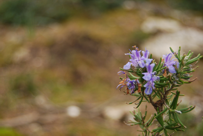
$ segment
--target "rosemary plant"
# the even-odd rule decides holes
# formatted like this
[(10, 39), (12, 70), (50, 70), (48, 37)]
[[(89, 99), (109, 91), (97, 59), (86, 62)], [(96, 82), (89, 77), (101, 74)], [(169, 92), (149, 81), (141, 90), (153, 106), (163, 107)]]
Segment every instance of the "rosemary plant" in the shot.
[[(139, 125), (143, 136), (158, 136), (163, 135), (168, 136), (173, 134), (169, 134), (168, 130), (179, 131), (183, 131), (186, 127), (181, 121), (178, 116), (178, 114), (183, 114), (192, 111), (196, 106), (191, 106), (183, 108), (178, 108), (179, 103), (178, 102), (179, 96), (182, 95), (178, 89), (181, 85), (190, 83), (196, 80), (197, 78), (190, 79), (192, 78), (191, 72), (194, 72), (197, 67), (194, 67), (202, 56), (200, 54), (193, 58), (192, 59), (193, 52), (190, 51), (186, 54), (181, 55), (180, 51), (181, 47), (180, 46), (178, 52), (174, 52), (170, 47), (171, 53), (163, 56), (157, 64), (152, 58), (152, 53), (150, 56), (148, 50), (144, 51), (139, 50), (135, 45), (134, 47), (135, 49), (125, 54), (130, 57), (129, 62), (120, 69), (122, 70), (118, 72), (119, 75), (124, 74), (125, 76), (124, 78), (120, 78), (121, 80), (117, 88), (121, 89), (121, 88), (125, 87), (126, 89), (125, 93), (136, 97), (135, 101), (128, 103), (131, 104), (136, 102), (137, 108), (145, 101), (151, 104), (154, 108), (156, 112), (146, 121), (147, 109), (144, 115), (139, 111), (132, 112), (134, 117), (134, 121), (129, 121), (130, 125)], [(156, 119), (158, 125), (153, 129), (149, 128)], [(174, 56), (174, 59), (171, 57)]]

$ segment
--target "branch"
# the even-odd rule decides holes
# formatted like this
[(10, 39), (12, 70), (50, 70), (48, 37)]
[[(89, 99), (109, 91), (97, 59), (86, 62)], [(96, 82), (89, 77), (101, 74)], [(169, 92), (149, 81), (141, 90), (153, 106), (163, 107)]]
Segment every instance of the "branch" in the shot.
[(174, 88), (174, 84), (172, 84), (170, 88), (167, 90), (165, 89), (167, 88), (164, 88), (164, 92), (165, 92), (163, 100), (164, 102), (164, 104), (167, 98), (168, 93)]
[(167, 90), (166, 91), (167, 93), (173, 89), (174, 85), (173, 83), (170, 88)]
[(149, 97), (150, 102), (153, 106), (156, 111), (157, 111), (157, 108), (155, 107), (157, 107), (153, 100), (152, 99), (151, 95), (147, 96)]

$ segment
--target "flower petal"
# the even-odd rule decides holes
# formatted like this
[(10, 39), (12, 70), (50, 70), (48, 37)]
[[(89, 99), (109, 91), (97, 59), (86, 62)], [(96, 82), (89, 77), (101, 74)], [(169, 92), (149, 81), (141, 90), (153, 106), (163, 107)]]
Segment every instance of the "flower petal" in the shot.
[(121, 86), (122, 87), (121, 85), (123, 84), (119, 84), (116, 88), (116, 89)]
[(146, 51), (142, 51), (143, 56), (142, 57), (146, 59), (148, 58), (149, 52), (147, 49)]
[(148, 73), (152, 73), (153, 69), (155, 65), (154, 63), (152, 64), (147, 66), (147, 69)]
[(171, 57), (172, 57), (172, 53), (169, 53), (166, 58), (165, 61), (166, 62), (170, 61)]
[(176, 71), (174, 67), (175, 66), (169, 66), (168, 68), (170, 73), (176, 73)]
[(152, 76), (150, 73), (142, 73), (144, 74), (143, 79), (145, 79), (147, 81), (151, 80)]
[(137, 59), (140, 59), (140, 53), (141, 51), (136, 50), (136, 55)]
[(138, 61), (139, 66), (142, 68), (144, 68), (145, 64), (143, 60), (139, 60), (141, 61)]
[(123, 71), (119, 71), (117, 74), (119, 75), (124, 74), (126, 73)]
[(154, 81), (160, 80), (160, 77), (158, 76), (153, 76), (152, 79)]
[(132, 60), (131, 58), (130, 62), (131, 60), (131, 64), (135, 67), (138, 67), (138, 63), (137, 60)]
[(146, 87), (145, 89), (145, 93), (146, 95), (150, 95), (151, 94), (153, 89), (151, 88), (153, 87)]
[(129, 61), (127, 64), (123, 66), (123, 69), (128, 70), (130, 69), (131, 65), (131, 63)]
[(145, 59), (146, 63), (146, 65), (149, 65), (152, 61), (154, 59)]

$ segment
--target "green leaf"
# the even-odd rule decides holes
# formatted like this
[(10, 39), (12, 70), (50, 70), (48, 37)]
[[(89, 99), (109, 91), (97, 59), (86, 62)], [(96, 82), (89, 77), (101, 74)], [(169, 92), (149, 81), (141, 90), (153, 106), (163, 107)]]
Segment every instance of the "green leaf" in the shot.
[(157, 128), (152, 130), (152, 132), (156, 132), (154, 133), (161, 132), (163, 129), (163, 127), (159, 127)]
[(181, 78), (186, 80), (190, 79), (193, 75), (188, 76), (190, 75), (186, 76), (181, 76)]
[[(163, 118), (162, 115), (161, 117), (159, 113), (157, 117), (156, 115), (156, 118), (159, 123), (163, 128), (164, 125)], [(157, 111), (158, 111), (158, 110), (157, 109)]]
[(185, 53), (181, 58), (181, 60), (179, 64), (179, 67), (178, 71), (181, 71), (182, 65), (184, 65), (184, 60), (186, 56)]
[(174, 85), (174, 87), (180, 87), (182, 85), (180, 84), (178, 85)]
[(184, 129), (178, 128), (174, 130), (178, 131), (186, 131)]
[(160, 81), (168, 81), (168, 78), (162, 77), (160, 77)]
[(162, 59), (161, 57), (158, 64), (154, 69), (155, 71), (159, 69), (162, 61)]
[(153, 90), (156, 95), (159, 99), (161, 99), (161, 95), (159, 91), (158, 89), (158, 92), (155, 88), (155, 90)]
[(167, 68), (168, 67), (164, 67), (159, 69), (158, 68), (157, 72), (162, 71), (162, 70)]
[(169, 117), (169, 123), (172, 123), (173, 119), (172, 118), (172, 112), (171, 114), (170, 109), (168, 113)]
[(171, 47), (170, 48), (171, 52), (174, 54), (175, 53)]
[(178, 117), (178, 116), (174, 111), (172, 114), (176, 123), (179, 123), (182, 127), (187, 128), (180, 120)]
[(159, 86), (163, 87), (170, 84), (168, 83), (170, 82), (165, 83), (155, 82), (155, 85), (159, 85)]
[(179, 109), (179, 111), (181, 111), (182, 113), (186, 113), (192, 111), (195, 107), (196, 106), (191, 106), (187, 108)]
[(122, 68), (118, 68), (123, 71), (133, 72), (133, 70), (126, 70)]
[(149, 58), (152, 59), (152, 54), (150, 54)]
[(138, 108), (141, 104), (143, 100), (143, 97), (141, 97), (141, 99), (138, 104), (136, 108)]
[(176, 109), (178, 101), (179, 95), (180, 95), (180, 91), (176, 91), (176, 94), (170, 106), (171, 109)]
[(134, 123), (131, 124), (133, 125), (140, 125), (142, 123), (138, 122), (134, 122)]
[(168, 109), (169, 108), (165, 108), (165, 109), (157, 114), (156, 118), (157, 118), (167, 111)]
[(178, 60), (180, 63), (180, 58), (178, 56), (173, 50), (170, 46), (171, 53), (172, 52)]
[(178, 55), (179, 59), (180, 58), (180, 54), (181, 46), (179, 46)]
[(138, 115), (140, 114), (134, 114), (134, 118), (135, 116), (134, 120), (138, 122), (142, 122), (142, 120), (140, 116)]
[(139, 80), (144, 80), (142, 79), (143, 75), (142, 72), (138, 69), (137, 68), (136, 73), (140, 78)]
[(158, 88), (164, 88), (162, 86), (158, 85), (155, 84), (155, 87)]
[(127, 104), (132, 104), (141, 98), (143, 96), (141, 96), (132, 102), (131, 102)]
[(202, 57), (199, 53), (198, 56), (194, 58), (189, 60), (190, 61), (187, 61), (185, 65), (188, 65), (193, 63)]
[[(128, 75), (128, 76), (130, 79), (131, 80), (139, 79), (139, 77), (134, 76), (130, 71)], [(129, 76), (129, 74), (130, 74), (130, 75)]]
[(154, 90), (154, 95), (152, 92), (152, 99), (153, 99), (158, 96), (157, 95)]
[[(179, 94), (179, 96), (186, 96), (183, 94)], [(176, 93), (172, 92), (170, 92), (174, 95), (176, 95)]]
[(165, 128), (164, 130), (165, 136), (168, 136), (167, 130)]
[(187, 60), (188, 60), (192, 57), (193, 53), (194, 52), (189, 53), (187, 56)]
[[(127, 55), (129, 56), (129, 59), (131, 59), (131, 55)], [(130, 54), (132, 53), (130, 52), (129, 52)]]
[(145, 114), (143, 118), (144, 121), (147, 115), (147, 106), (146, 104), (145, 110)]
[(164, 127), (167, 129), (174, 130), (178, 128), (181, 128), (181, 126), (176, 123), (172, 123), (174, 124), (170, 124)]
[(143, 95), (147, 102), (150, 102), (148, 98), (144, 95)]
[(190, 49), (187, 55), (188, 56), (191, 52), (191, 51)]
[(140, 97), (141, 95), (137, 93), (133, 93), (132, 95), (131, 93), (131, 96), (135, 96)]
[(168, 95), (167, 98), (167, 100), (169, 100), (174, 96), (172, 95)]
[(150, 126), (155, 118), (155, 115), (153, 115), (145, 124), (147, 127)]

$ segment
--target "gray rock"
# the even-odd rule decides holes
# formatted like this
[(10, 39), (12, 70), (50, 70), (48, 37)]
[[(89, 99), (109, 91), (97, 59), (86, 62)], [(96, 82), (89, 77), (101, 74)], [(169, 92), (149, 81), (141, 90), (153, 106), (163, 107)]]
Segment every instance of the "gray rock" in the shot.
[(77, 106), (69, 106), (68, 108), (67, 106), (66, 113), (69, 117), (70, 117), (74, 118), (79, 116), (81, 112), (80, 108)]
[(155, 17), (149, 17), (142, 23), (141, 28), (141, 30), (146, 33), (154, 33), (158, 31), (167, 32), (173, 32), (178, 31), (182, 28), (180, 23), (178, 21), (171, 19), (167, 19)]
[(152, 53), (154, 57), (162, 57), (163, 54), (167, 54), (171, 52), (170, 51), (169, 47), (172, 47), (175, 52), (177, 52), (180, 45), (182, 49), (182, 53), (186, 53), (190, 50), (197, 53), (203, 53), (203, 32), (192, 28), (185, 28), (181, 30), (171, 33), (164, 33), (154, 36), (156, 37), (151, 38), (145, 42), (142, 46), (143, 47), (147, 49)]
[(103, 114), (105, 118), (110, 120), (117, 121), (124, 121), (128, 122), (129, 120), (133, 120), (133, 115), (130, 114), (130, 111), (135, 110), (132, 106), (133, 105), (129, 105), (125, 104), (127, 105), (111, 106), (105, 107), (103, 111)]

